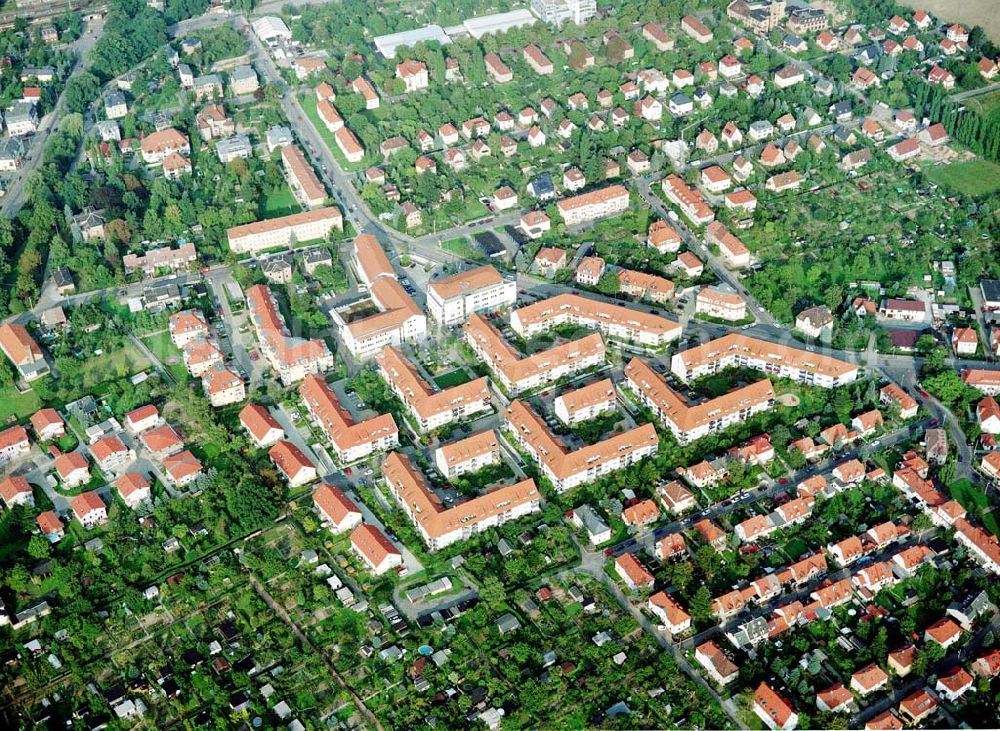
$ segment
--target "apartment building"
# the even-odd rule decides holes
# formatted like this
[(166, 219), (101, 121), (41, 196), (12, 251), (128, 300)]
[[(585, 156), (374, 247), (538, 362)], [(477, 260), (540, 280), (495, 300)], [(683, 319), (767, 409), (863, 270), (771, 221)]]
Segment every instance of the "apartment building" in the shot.
[(479, 267), (431, 282), (427, 288), (427, 307), (429, 316), (442, 325), (448, 326), (463, 322), (474, 312), (491, 311), (515, 305), (517, 297), (517, 286), (515, 280), (504, 278), (491, 264)]
[(607, 337), (652, 348), (658, 348), (681, 337), (681, 324), (663, 317), (617, 305), (590, 299), (577, 294), (566, 293), (558, 295), (515, 310), (511, 314), (510, 323), (513, 330), (522, 337), (527, 338), (563, 324), (571, 324), (597, 330)]
[(435, 551), (497, 526), (540, 510), (542, 496), (533, 480), (529, 479), (496, 489), (446, 508), (419, 471), (403, 453), (391, 452), (382, 463), (382, 473), (388, 488), (412, 522), (430, 551)]
[(591, 483), (607, 474), (627, 467), (645, 458), (656, 454), (658, 449), (658, 438), (653, 424), (646, 424), (610, 437), (606, 440), (571, 451), (554, 435), (549, 431), (544, 422), (526, 403), (514, 399), (504, 413), (504, 425), (516, 442), (538, 465), (557, 491), (562, 492), (582, 484)]
[(174, 128), (167, 128), (147, 135), (143, 138), (140, 144), (141, 153), (144, 161), (148, 164), (160, 163), (173, 152), (186, 156), (190, 155), (191, 150), (188, 137)]
[(555, 205), (567, 226), (586, 223), (610, 216), (622, 213), (628, 209), (629, 201), (629, 192), (623, 185), (613, 185), (561, 200)]
[(371, 234), (362, 234), (355, 239), (354, 246), (355, 267), (361, 281), (368, 288), (372, 301), (380, 311), (370, 316), (348, 322), (337, 311), (333, 311), (333, 319), (340, 329), (341, 336), (348, 350), (358, 359), (366, 359), (374, 356), (388, 346), (398, 346), (407, 341), (419, 340), (427, 335), (426, 315), (396, 279), (396, 275), (378, 241)]
[(620, 291), (625, 294), (659, 304), (667, 302), (673, 298), (675, 291), (675, 286), (673, 282), (663, 277), (633, 270), (622, 269), (618, 273)]
[(310, 416), (328, 438), (342, 464), (353, 463), (373, 453), (394, 448), (399, 443), (397, 426), (391, 414), (383, 414), (356, 424), (349, 413), (341, 406), (333, 392), (325, 381), (317, 375), (310, 375), (305, 378), (299, 387), (299, 393)]
[(768, 410), (774, 405), (775, 393), (771, 382), (767, 379), (737, 389), (721, 396), (691, 405), (671, 388), (662, 377), (643, 361), (635, 357), (625, 366), (626, 385), (637, 397), (639, 401), (652, 410), (663, 425), (670, 429), (680, 443), (687, 443), (745, 421), (757, 413)]
[(357, 507), (341, 489), (333, 485), (322, 483), (313, 493), (314, 506), (322, 521), (330, 527), (331, 532), (337, 534), (352, 530), (363, 522), (363, 515)]
[(307, 375), (321, 372), (333, 367), (333, 356), (326, 344), (320, 339), (309, 340), (290, 336), (269, 287), (265, 285), (254, 285), (247, 290), (247, 303), (251, 321), (255, 327), (261, 350), (268, 362), (286, 386), (303, 379)]
[(466, 341), (472, 349), (490, 368), (497, 382), (509, 393), (514, 394), (535, 389), (587, 369), (603, 364), (605, 356), (605, 346), (599, 334), (595, 333), (582, 339), (560, 345), (526, 357), (517, 352), (487, 320), (478, 314), (473, 314), (463, 327)]
[(732, 333), (694, 348), (675, 354), (671, 360), (671, 371), (682, 380), (688, 382), (701, 376), (731, 367), (751, 368), (807, 384), (828, 388), (840, 386), (855, 381), (858, 375), (858, 366), (821, 354), (788, 347), (738, 333)]
[(451, 443), (444, 444), (435, 450), (435, 463), (438, 469), (445, 477), (452, 479), (463, 474), (476, 472), (487, 466), (500, 463), (501, 458), (499, 438), (496, 432), (490, 429)]
[(272, 219), (232, 227), (227, 230), (227, 239), (232, 253), (256, 253), (263, 250), (278, 247), (288, 247), (304, 242), (325, 239), (333, 229), (343, 231), (343, 220), (340, 210), (335, 207), (326, 207)]
[(286, 436), (282, 427), (264, 406), (259, 404), (249, 404), (242, 409), (239, 415), (240, 422), (258, 448), (262, 448), (271, 446)]
[(553, 409), (554, 413), (564, 424), (571, 426), (597, 417), (616, 409), (616, 393), (614, 385), (611, 379), (607, 378), (562, 394), (554, 400)]
[(306, 208), (315, 208), (321, 206), (327, 197), (326, 190), (302, 152), (297, 146), (289, 145), (282, 148), (282, 161), (286, 177), (295, 196)]
[(395, 347), (388, 346), (375, 358), (379, 371), (393, 392), (403, 403), (416, 422), (420, 431), (425, 432), (436, 430), (448, 424), (467, 419), (491, 410), (488, 380), (484, 377), (443, 390), (436, 390), (421, 377), (416, 367)]
[(679, 208), (692, 222), (701, 225), (708, 224), (714, 220), (714, 213), (697, 190), (689, 186), (677, 175), (671, 174), (664, 179), (661, 185), (663, 190), (669, 201)]
[(167, 269), (175, 271), (186, 268), (198, 261), (196, 246), (192, 242), (187, 242), (173, 249), (168, 246), (152, 248), (148, 250), (142, 255), (137, 255), (133, 253), (126, 254), (123, 258), (123, 264), (127, 274), (141, 269), (147, 276), (152, 276), (158, 271)]
[(746, 304), (745, 300), (726, 285), (701, 287), (696, 296), (696, 305), (695, 312), (731, 322), (737, 322), (747, 318)]

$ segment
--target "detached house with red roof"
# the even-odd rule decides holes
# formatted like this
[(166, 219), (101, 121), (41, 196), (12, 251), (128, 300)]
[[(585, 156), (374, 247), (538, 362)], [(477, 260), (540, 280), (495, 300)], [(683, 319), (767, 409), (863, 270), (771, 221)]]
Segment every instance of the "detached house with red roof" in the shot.
[(118, 473), (135, 459), (135, 452), (127, 447), (118, 436), (113, 435), (103, 437), (89, 447), (97, 465), (105, 472)]
[(132, 434), (140, 434), (155, 427), (159, 421), (159, 415), (157, 407), (151, 404), (137, 408), (130, 412), (126, 416), (126, 426)]
[(50, 510), (42, 513), (36, 518), (36, 524), (42, 535), (51, 543), (56, 543), (64, 537), (65, 533), (64, 525), (55, 512)]
[(285, 432), (277, 421), (264, 406), (257, 404), (249, 404), (242, 409), (239, 416), (241, 424), (248, 434), (255, 445), (259, 448), (263, 448), (271, 446), (280, 440), (285, 438)]
[(649, 572), (636, 558), (632, 553), (625, 553), (615, 559), (615, 570), (618, 575), (625, 583), (632, 590), (653, 588), (654, 578)]
[(55, 469), (61, 481), (65, 487), (71, 489), (87, 483), (91, 478), (88, 461), (82, 452), (76, 451), (57, 456), (54, 463)]
[(959, 641), (962, 635), (962, 629), (955, 621), (950, 618), (942, 618), (927, 628), (924, 634), (924, 641), (927, 642), (931, 641), (935, 642), (945, 649), (947, 649)]
[(648, 600), (647, 607), (660, 621), (661, 625), (673, 635), (678, 635), (690, 629), (691, 625), (691, 616), (671, 597), (661, 590), (653, 595)]
[(108, 518), (105, 504), (96, 491), (88, 491), (71, 498), (70, 505), (74, 516), (87, 530), (106, 523)]
[(50, 441), (62, 437), (65, 433), (65, 424), (63, 420), (56, 410), (52, 408), (44, 408), (32, 415), (30, 420), (39, 442)]
[(171, 484), (177, 487), (185, 486), (195, 481), (202, 473), (203, 465), (188, 449), (164, 459), (162, 465), (168, 480)]
[(11, 476), (0, 482), (0, 497), (7, 509), (11, 509), (17, 505), (24, 505), (30, 507), (34, 507), (34, 498), (32, 489), (26, 478), (22, 476)]
[(296, 445), (286, 440), (280, 440), (269, 451), (269, 457), (288, 482), (290, 487), (298, 487), (309, 483), (317, 478), (317, 472), (315, 467)]
[(360, 524), (352, 532), (350, 538), (353, 551), (360, 557), (373, 575), (381, 575), (394, 568), (402, 565), (402, 555), (393, 545), (378, 527), (367, 524)]
[(133, 510), (151, 501), (151, 486), (149, 482), (141, 473), (131, 472), (123, 475), (115, 481), (115, 486), (122, 500)]
[(313, 500), (315, 508), (323, 523), (329, 526), (331, 532), (338, 534), (353, 529), (362, 523), (363, 517), (359, 509), (341, 489), (333, 485), (323, 483), (313, 492)]
[(789, 731), (798, 725), (798, 715), (786, 700), (780, 696), (766, 683), (761, 683), (755, 691), (753, 707), (754, 713), (773, 731)]
[(696, 647), (695, 659), (718, 685), (725, 686), (737, 679), (739, 671), (738, 667), (722, 650), (714, 641), (710, 640)]

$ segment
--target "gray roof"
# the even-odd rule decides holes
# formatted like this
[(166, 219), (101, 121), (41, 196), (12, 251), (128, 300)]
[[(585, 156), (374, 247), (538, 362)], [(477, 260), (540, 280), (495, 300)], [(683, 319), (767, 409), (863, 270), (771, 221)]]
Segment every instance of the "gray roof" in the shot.
[(248, 137), (244, 134), (240, 134), (220, 140), (217, 144), (217, 151), (220, 156), (224, 154), (231, 154), (239, 151), (251, 149), (251, 144)]
[(114, 91), (108, 95), (106, 102), (106, 107), (122, 105), (126, 104), (126, 99), (124, 94), (119, 91)]
[(194, 83), (195, 87), (214, 85), (222, 85), (221, 75), (213, 73), (211, 74), (203, 75), (195, 78)]
[(520, 622), (512, 613), (507, 613), (496, 619), (496, 625), (501, 634), (512, 632), (520, 628)]
[(1000, 301), (1000, 280), (992, 279), (984, 279), (980, 281), (980, 288), (983, 299), (989, 302), (995, 302)]
[(243, 64), (236, 67), (230, 72), (231, 80), (239, 80), (252, 78), (256, 79), (257, 77), (256, 73), (250, 65)]
[(24, 144), (20, 137), (12, 137), (0, 138), (0, 159), (7, 160), (18, 160), (23, 158), (25, 151)]
[(29, 119), (37, 119), (34, 105), (27, 101), (17, 100), (11, 107), (7, 109), (4, 115), (4, 119), (8, 124), (26, 121)]

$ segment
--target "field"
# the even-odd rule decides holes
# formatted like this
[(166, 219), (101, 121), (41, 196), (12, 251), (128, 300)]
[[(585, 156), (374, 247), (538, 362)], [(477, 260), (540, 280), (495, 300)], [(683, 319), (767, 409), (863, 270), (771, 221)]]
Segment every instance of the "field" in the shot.
[(901, 4), (914, 9), (921, 9), (949, 22), (959, 22), (969, 26), (980, 25), (995, 43), (1000, 41), (1000, 13), (997, 13), (996, 0), (964, 0), (960, 3), (953, 0), (901, 0)]
[(287, 185), (283, 185), (280, 189), (267, 196), (265, 200), (264, 207), (265, 215), (270, 218), (288, 215), (299, 212), (301, 208)]
[(1000, 107), (1000, 91), (996, 91), (967, 99), (965, 103), (968, 108), (976, 111), (982, 116), (986, 117), (995, 114)]
[(23, 394), (19, 393), (15, 386), (11, 385), (0, 389), (0, 425), (23, 419), (31, 415), (41, 407), (41, 402), (33, 390)]
[(986, 160), (977, 159), (968, 161), (957, 162), (941, 166), (931, 166), (925, 169), (926, 176), (933, 181), (956, 192), (966, 195), (975, 196), (988, 194), (1000, 190), (1000, 165)]
[(143, 341), (149, 349), (171, 374), (177, 380), (182, 382), (187, 380), (187, 372), (184, 365), (181, 352), (173, 344), (167, 331), (143, 337)]

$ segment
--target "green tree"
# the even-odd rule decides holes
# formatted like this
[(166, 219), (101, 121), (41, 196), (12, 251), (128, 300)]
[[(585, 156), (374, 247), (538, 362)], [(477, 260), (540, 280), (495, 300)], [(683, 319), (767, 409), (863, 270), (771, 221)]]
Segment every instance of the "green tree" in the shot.
[(607, 272), (599, 279), (597, 286), (598, 291), (606, 295), (611, 296), (617, 295), (620, 290), (620, 281), (616, 273), (611, 272)]

